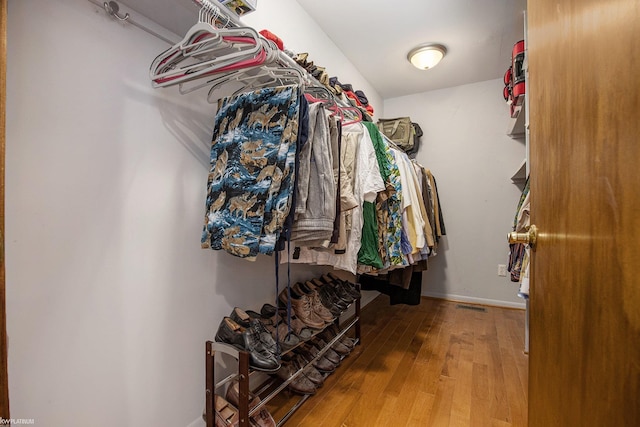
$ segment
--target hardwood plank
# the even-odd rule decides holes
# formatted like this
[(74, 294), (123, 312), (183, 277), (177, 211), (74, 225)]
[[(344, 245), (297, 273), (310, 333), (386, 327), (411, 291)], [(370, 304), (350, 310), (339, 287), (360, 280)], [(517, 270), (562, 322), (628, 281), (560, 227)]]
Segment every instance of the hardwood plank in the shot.
[[(389, 306), (387, 297), (379, 297), (363, 310), (363, 334), (369, 345), (364, 345), (347, 357), (337, 371), (326, 380), (325, 384), (289, 421), (287, 425), (307, 427), (363, 427), (392, 425), (397, 427), (432, 426), (504, 426), (526, 422), (526, 391), (521, 384), (518, 363), (527, 362), (519, 344), (514, 344), (511, 329), (518, 327), (518, 316), (525, 317), (522, 311), (506, 312), (498, 308), (488, 308), (486, 313), (456, 308), (456, 303), (425, 298), (419, 307)], [(286, 397), (279, 405), (286, 405)]]
[(489, 370), (487, 365), (481, 364), (474, 362), (472, 368), (472, 392), (470, 418), (470, 426), (484, 427), (490, 418), (489, 405), (490, 407), (489, 382)]
[(501, 348), (500, 353), (504, 378), (510, 379), (504, 382), (507, 402), (509, 406), (510, 422), (513, 426), (527, 426), (527, 417), (526, 394), (525, 389), (521, 383), (517, 367), (514, 359), (513, 350), (510, 348)]
[(5, 210), (4, 206), (5, 194), (5, 168), (6, 126), (6, 63), (7, 43), (6, 39), (7, 19), (7, 0), (0, 0), (0, 117), (0, 417), (6, 419), (10, 419), (9, 403), (7, 341), (6, 318), (6, 296), (5, 257), (4, 241), (5, 231)]
[[(417, 313), (412, 319), (411, 326), (407, 328), (403, 336), (403, 342), (398, 344), (395, 350), (395, 359), (400, 358), (394, 373), (390, 381), (384, 389), (385, 394), (397, 397), (405, 384), (409, 375), (410, 369), (413, 365), (417, 357), (417, 355), (424, 342), (426, 334), (420, 331), (422, 324), (425, 320), (425, 315), (421, 313)], [(390, 356), (385, 362), (389, 365), (394, 362)], [(434, 317), (435, 313), (430, 316)]]
[(435, 398), (433, 394), (426, 393), (422, 391), (418, 391), (412, 408), (410, 413), (409, 420), (406, 426), (427, 426)]
[[(494, 318), (493, 327), (488, 336), (489, 342), (489, 348), (491, 360), (489, 368), (492, 372), (488, 377), (490, 380), (490, 385), (489, 387), (492, 399), (491, 402), (491, 414), (492, 418), (509, 422), (511, 421), (510, 410), (507, 399), (506, 390), (499, 345), (497, 337), (497, 332)], [(495, 314), (492, 309), (490, 314)]]
[(439, 376), (438, 384), (430, 417), (427, 425), (432, 426), (448, 426), (450, 421), (452, 401), (455, 385), (455, 380), (445, 376)]
[(452, 397), (451, 420), (450, 425), (465, 427), (470, 425), (471, 421), (471, 411), (473, 387), (473, 328), (474, 312), (467, 310), (459, 310), (458, 319), (458, 323), (459, 327), (455, 337), (460, 343), (460, 348), (457, 358), (457, 364), (455, 370), (451, 372), (456, 381), (454, 393)]
[[(402, 397), (396, 400), (396, 404), (392, 411), (394, 415), (394, 421), (393, 425), (410, 425), (412, 410), (415, 406), (422, 404), (419, 400), (421, 391), (423, 385), (420, 374), (421, 366), (415, 363), (420, 349), (427, 339), (429, 329), (433, 324), (437, 311), (434, 310), (423, 315), (423, 317), (420, 327), (411, 343), (406, 356), (400, 364), (401, 375), (396, 374), (384, 392), (390, 391), (394, 397)], [(433, 401), (433, 394), (431, 401)]]

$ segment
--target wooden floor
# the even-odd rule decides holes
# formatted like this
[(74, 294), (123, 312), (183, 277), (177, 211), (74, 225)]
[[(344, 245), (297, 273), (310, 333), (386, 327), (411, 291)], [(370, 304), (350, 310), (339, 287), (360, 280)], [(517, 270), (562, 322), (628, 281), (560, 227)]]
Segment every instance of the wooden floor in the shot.
[[(527, 376), (528, 358), (523, 353), (524, 327), (524, 311), (489, 307), (484, 312), (456, 307), (457, 303), (425, 298), (419, 306), (390, 306), (388, 296), (380, 295), (362, 310), (362, 331), (363, 343), (346, 358), (336, 372), (327, 379), (323, 387), (294, 414), (285, 426), (321, 427), (452, 426), (527, 426)], [(280, 419), (298, 396), (283, 392), (278, 399), (272, 400), (268, 407), (276, 419)]]

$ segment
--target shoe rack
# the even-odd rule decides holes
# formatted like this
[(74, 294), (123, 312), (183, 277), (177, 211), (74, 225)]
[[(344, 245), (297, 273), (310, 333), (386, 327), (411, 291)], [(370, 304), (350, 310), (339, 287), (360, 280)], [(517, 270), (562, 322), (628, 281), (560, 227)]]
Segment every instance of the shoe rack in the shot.
[[(239, 403), (238, 407), (239, 417), (239, 427), (250, 427), (249, 417), (256, 413), (283, 390), (302, 373), (304, 369), (318, 360), (339, 340), (350, 330), (354, 329), (356, 345), (361, 345), (360, 313), (361, 309), (361, 298), (358, 298), (352, 303), (355, 307), (355, 315), (341, 325), (339, 317), (335, 322), (341, 331), (320, 350), (316, 356), (287, 380), (283, 381), (273, 376), (267, 382), (260, 385), (254, 393), (261, 398), (261, 402), (249, 410), (250, 377), (254, 371), (249, 367), (249, 353), (238, 349), (228, 344), (211, 341), (206, 341), (206, 353), (205, 357), (206, 371), (205, 383), (206, 387), (205, 419), (206, 427), (215, 427), (215, 420), (214, 397), (216, 392), (227, 384), (237, 379), (239, 383)], [(215, 375), (216, 355), (221, 353), (230, 356), (236, 360), (238, 365), (237, 371), (215, 384)], [(277, 426), (282, 426), (303, 404), (312, 395), (302, 395), (290, 410), (277, 422)], [(295, 347), (283, 353), (285, 354), (293, 351)], [(317, 331), (314, 336), (322, 331)]]

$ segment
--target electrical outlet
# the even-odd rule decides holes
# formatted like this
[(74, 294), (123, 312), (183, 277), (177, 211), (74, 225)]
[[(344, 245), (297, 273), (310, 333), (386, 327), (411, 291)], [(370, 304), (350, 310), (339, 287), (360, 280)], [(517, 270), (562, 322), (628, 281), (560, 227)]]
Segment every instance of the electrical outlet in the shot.
[(499, 264), (498, 267), (498, 276), (505, 277), (506, 277), (507, 273), (507, 266), (503, 264)]

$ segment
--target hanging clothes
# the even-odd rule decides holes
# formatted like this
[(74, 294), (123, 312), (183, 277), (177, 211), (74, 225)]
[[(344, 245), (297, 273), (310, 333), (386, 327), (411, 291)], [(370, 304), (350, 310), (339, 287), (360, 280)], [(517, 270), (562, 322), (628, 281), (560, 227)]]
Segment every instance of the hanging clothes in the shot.
[[(378, 237), (379, 236), (375, 204), (366, 200), (363, 205), (363, 217), (364, 221), (363, 226), (361, 247), (358, 253), (358, 263), (380, 269), (384, 267), (380, 253), (382, 248), (379, 244)], [(385, 185), (389, 178), (389, 165), (385, 155), (383, 139), (376, 125), (370, 122), (363, 123), (368, 133), (373, 145), (381, 177)]]
[[(328, 265), (356, 274), (358, 253), (360, 249), (363, 224), (363, 201), (374, 202), (379, 192), (384, 190), (384, 183), (381, 177), (378, 164), (372, 142), (368, 133), (361, 123), (355, 123), (344, 126), (342, 130), (342, 147), (348, 155), (342, 158), (348, 176), (351, 171), (351, 177), (347, 179), (342, 189), (352, 185), (351, 189), (345, 192), (344, 197), (349, 198), (351, 192), (356, 205), (345, 213), (345, 226), (347, 231), (346, 242), (344, 253), (336, 253), (331, 249), (324, 250), (317, 248), (297, 247), (292, 249), (291, 262), (321, 265)], [(349, 159), (353, 153), (353, 160)]]
[(300, 92), (298, 86), (283, 86), (262, 89), (255, 91), (221, 99), (218, 104), (218, 111), (215, 117), (210, 160), (211, 167), (208, 177), (205, 222), (201, 240), (202, 248), (221, 249), (235, 256), (252, 259), (260, 253), (271, 254), (291, 206), (300, 102)]
[[(521, 282), (521, 276), (523, 265), (528, 249), (526, 245), (519, 243), (509, 244), (509, 251), (508, 270), (510, 273), (510, 280), (513, 282)], [(525, 232), (530, 225), (529, 208), (530, 190), (528, 178), (520, 198), (518, 204), (512, 227), (513, 231), (518, 232)]]
[(336, 211), (336, 185), (333, 169), (333, 155), (328, 120), (322, 103), (312, 103), (309, 108), (309, 139), (300, 153), (300, 173), (297, 181), (295, 215), (291, 239), (297, 246), (328, 247), (333, 234)]

